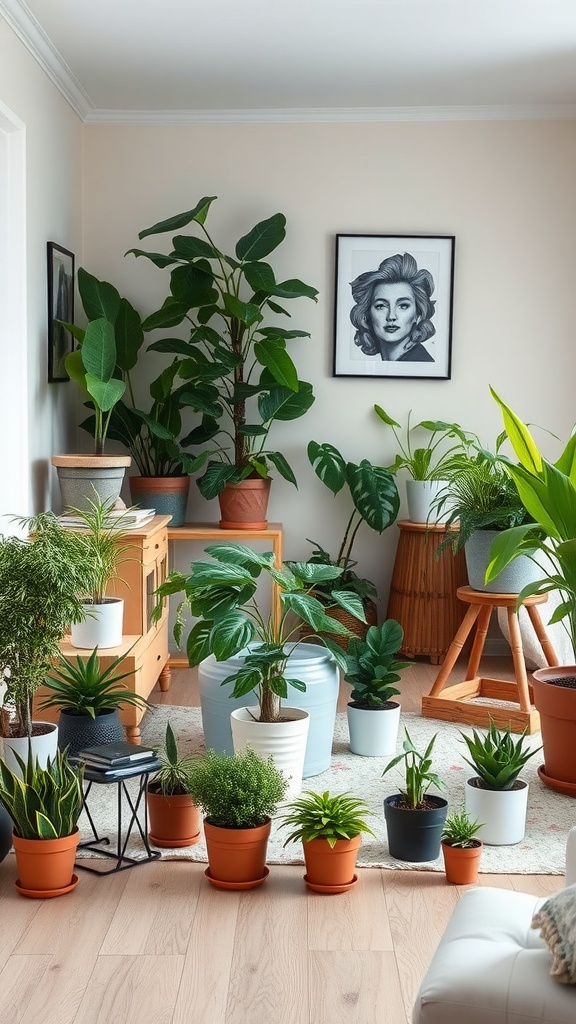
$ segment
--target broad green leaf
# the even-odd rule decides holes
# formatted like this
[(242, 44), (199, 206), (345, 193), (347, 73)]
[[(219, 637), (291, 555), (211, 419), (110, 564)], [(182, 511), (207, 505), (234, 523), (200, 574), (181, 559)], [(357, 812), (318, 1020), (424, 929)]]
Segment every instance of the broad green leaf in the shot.
[(492, 387), (490, 387), (491, 394), (501, 408), (506, 432), (516, 455), (521, 465), (530, 472), (538, 475), (542, 467), (542, 458), (528, 428), (505, 403), (501, 400)]
[(306, 593), (281, 593), (280, 597), (283, 608), (288, 608), (298, 615), (300, 618), (316, 631), (327, 628), (325, 624), (327, 617), (325, 609), (321, 602), (317, 599)]
[(395, 481), (391, 473), (381, 467), (372, 466), (366, 459), (358, 465), (349, 462), (346, 467), (346, 476), (354, 505), (366, 523), (375, 531), (381, 532), (392, 524), (396, 520), (399, 510), (400, 501)]
[(346, 463), (340, 452), (332, 445), (328, 443), (319, 444), (314, 441), (310, 441), (307, 448), (308, 458), (316, 474), (323, 483), (335, 494), (339, 492), (346, 481)]
[(172, 242), (174, 251), (171, 255), (179, 258), (188, 260), (202, 258), (206, 259), (217, 258), (219, 254), (218, 250), (211, 244), (204, 239), (186, 235), (178, 235), (173, 237)]
[(81, 350), (77, 349), (67, 355), (65, 359), (65, 368), (69, 377), (88, 395), (86, 384), (86, 374), (82, 358), (82, 354)]
[(278, 213), (265, 220), (260, 222), (249, 232), (238, 241), (235, 248), (235, 252), (237, 259), (244, 263), (262, 260), (279, 246), (285, 237), (285, 229), (286, 219), (283, 214)]
[(317, 302), (318, 290), (311, 286), (307, 285), (298, 279), (290, 279), (279, 283), (274, 291), (274, 295), (281, 298), (290, 298), (307, 297)]
[(255, 355), (260, 364), (268, 369), (278, 383), (294, 392), (298, 391), (299, 384), (297, 370), (291, 358), (286, 351), (284, 340), (274, 341), (267, 340), (255, 343), (253, 347)]
[(333, 590), (331, 594), (331, 600), (338, 606), (347, 611), (362, 622), (366, 622), (366, 617), (364, 607), (362, 601), (357, 595), (350, 591), (345, 591)]
[(187, 653), (189, 664), (192, 668), (197, 665), (212, 653), (209, 639), (211, 627), (211, 623), (201, 621), (195, 624), (189, 634), (187, 641)]
[(191, 264), (177, 267), (172, 271), (170, 278), (170, 287), (172, 295), (177, 303), (184, 305), (189, 309), (213, 304), (217, 299), (218, 295), (213, 286), (213, 277), (208, 264), (205, 269), (197, 264)]
[(231, 481), (236, 476), (236, 471), (234, 466), (223, 463), (209, 462), (208, 466), (204, 475), (196, 481), (202, 495), (205, 499), (210, 500), (218, 496), (224, 488), (227, 482)]
[(253, 639), (255, 632), (255, 624), (242, 613), (232, 611), (228, 615), (218, 619), (213, 625), (210, 635), (210, 642), (213, 653), (217, 661), (224, 661), (228, 658), (232, 657), (245, 647)]
[(116, 350), (116, 364), (122, 371), (129, 371), (136, 365), (139, 352), (144, 340), (144, 335), (139, 314), (127, 300), (121, 298), (118, 314), (115, 321), (114, 334)]
[(116, 351), (114, 325), (108, 320), (103, 318), (91, 321), (87, 326), (81, 351), (83, 363), (87, 374), (101, 381), (108, 381), (112, 378), (116, 364)]
[(89, 321), (105, 318), (114, 324), (120, 305), (120, 295), (115, 287), (107, 282), (101, 281), (80, 266), (77, 276), (77, 283), (84, 310)]
[(262, 320), (263, 316), (258, 306), (252, 303), (242, 301), (232, 294), (224, 293), (223, 300), (226, 314), (230, 317), (235, 318), (248, 327)]
[(264, 292), (272, 294), (276, 287), (276, 283), (273, 271), (269, 264), (262, 262), (246, 263), (243, 270), (246, 280), (254, 292)]
[(241, 566), (254, 577), (259, 576), (262, 569), (274, 564), (275, 555), (272, 551), (261, 554), (240, 543), (219, 543), (206, 546), (205, 551), (219, 562), (235, 564)]
[(266, 423), (272, 420), (289, 421), (303, 416), (310, 408), (314, 402), (314, 397), (311, 384), (301, 381), (297, 392), (279, 386), (271, 388), (270, 393), (259, 395), (258, 406), (262, 420)]
[(145, 257), (161, 270), (173, 265), (176, 261), (172, 256), (154, 252), (150, 252), (136, 248), (131, 248), (124, 254), (127, 255), (132, 254), (137, 258), (141, 256)]
[(171, 298), (158, 310), (148, 316), (142, 323), (142, 329), (146, 332), (153, 330), (171, 327), (179, 325), (185, 318), (188, 312), (188, 308), (186, 304), (178, 303)]
[(401, 428), (400, 424), (391, 417), (385, 412), (381, 406), (375, 404), (374, 408), (377, 414), (381, 420), (392, 427)]
[(192, 210), (171, 217), (164, 221), (159, 222), (151, 227), (140, 232), (138, 237), (141, 239), (150, 235), (174, 231), (187, 226), (190, 222), (194, 221), (202, 225), (205, 221), (211, 204), (217, 197), (203, 197)]
[(104, 412), (108, 412), (120, 399), (125, 392), (126, 386), (124, 382), (116, 378), (103, 382), (87, 373), (86, 376), (86, 385), (88, 391), (98, 408)]

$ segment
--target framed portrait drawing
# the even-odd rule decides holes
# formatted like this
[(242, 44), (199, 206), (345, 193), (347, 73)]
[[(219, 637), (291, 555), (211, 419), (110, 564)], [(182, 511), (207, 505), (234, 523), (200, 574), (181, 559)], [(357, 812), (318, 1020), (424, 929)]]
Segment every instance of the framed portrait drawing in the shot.
[(359, 235), (337, 234), (336, 239), (335, 339), (333, 376), (342, 376), (450, 379), (451, 361), (454, 256), (455, 236), (385, 235)]
[(73, 334), (56, 321), (74, 322), (74, 286), (75, 258), (73, 253), (53, 242), (47, 242), (48, 301), (48, 383), (69, 381), (64, 365), (64, 361), (69, 352), (73, 351), (74, 345)]

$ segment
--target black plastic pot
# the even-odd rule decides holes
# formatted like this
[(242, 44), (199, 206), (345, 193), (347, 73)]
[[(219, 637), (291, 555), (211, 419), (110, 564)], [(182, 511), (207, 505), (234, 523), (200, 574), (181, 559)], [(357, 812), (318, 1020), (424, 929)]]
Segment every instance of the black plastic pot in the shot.
[(79, 715), (61, 711), (59, 721), (58, 745), (61, 750), (69, 745), (69, 754), (74, 755), (84, 748), (91, 746), (117, 742), (125, 739), (125, 734), (117, 710), (111, 710), (98, 715), (94, 719), (89, 715)]
[(423, 862), (437, 859), (440, 854), (440, 836), (447, 812), (447, 799), (435, 796), (428, 796), (427, 799), (432, 806), (426, 809), (412, 809), (396, 805), (402, 798), (400, 794), (394, 794), (384, 799), (384, 814), (387, 828), (389, 853), (393, 858), (409, 862)]
[(13, 829), (12, 820), (3, 806), (0, 806), (0, 862), (6, 857), (12, 846), (12, 833)]

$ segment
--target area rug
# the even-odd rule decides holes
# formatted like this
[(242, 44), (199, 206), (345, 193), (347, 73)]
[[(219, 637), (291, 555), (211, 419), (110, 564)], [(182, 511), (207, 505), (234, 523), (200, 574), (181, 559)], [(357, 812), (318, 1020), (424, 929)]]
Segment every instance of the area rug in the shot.
[[(333, 793), (350, 791), (366, 801), (373, 813), (370, 824), (376, 836), (363, 836), (358, 863), (362, 867), (440, 871), (444, 870), (442, 856), (435, 861), (417, 864), (399, 861), (389, 856), (383, 810), (383, 797), (397, 791), (402, 780), (400, 769), (394, 769), (382, 779), (382, 772), (389, 759), (361, 757), (350, 753), (346, 715), (338, 714), (336, 722), (331, 768), (320, 775), (304, 780), (304, 789)], [(527, 829), (525, 839), (517, 845), (504, 847), (484, 847), (480, 870), (485, 873), (534, 874), (563, 874), (567, 833), (576, 822), (576, 799), (551, 792), (537, 777), (537, 766), (542, 763), (541, 754), (535, 754), (521, 775), (529, 784)], [(447, 798), (451, 811), (463, 807), (465, 780), (473, 773), (462, 757), (466, 748), (459, 731), (471, 733), (471, 727), (422, 718), (417, 713), (404, 713), (401, 719), (399, 745), (400, 751), (403, 728), (407, 728), (418, 749), (423, 750), (434, 733), (438, 734), (434, 750), (434, 768), (447, 787), (440, 793)], [(167, 720), (172, 724), (181, 751), (201, 753), (204, 749), (200, 709), (166, 706), (157, 707), (146, 715), (143, 725), (143, 743), (159, 746), (164, 738)], [(116, 835), (116, 787), (93, 786), (88, 805), (100, 834)], [(303, 864), (301, 846), (295, 843), (283, 846), (287, 833), (275, 820), (268, 849), (268, 863), (273, 864)], [(203, 838), (197, 845), (188, 848), (162, 851), (162, 858), (207, 861)], [(83, 840), (89, 830), (84, 816), (80, 823)], [(534, 749), (540, 746), (540, 735), (536, 734), (529, 742)], [(142, 850), (131, 838), (130, 853)]]

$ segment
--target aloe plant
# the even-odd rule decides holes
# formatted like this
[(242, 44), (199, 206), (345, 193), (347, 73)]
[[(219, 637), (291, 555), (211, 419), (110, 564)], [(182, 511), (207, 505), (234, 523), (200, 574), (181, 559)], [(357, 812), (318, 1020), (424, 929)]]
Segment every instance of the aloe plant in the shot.
[(455, 811), (447, 816), (443, 825), (441, 835), (441, 841), (450, 846), (457, 848), (467, 849), (479, 845), (479, 840), (475, 838), (479, 830), (483, 827), (483, 823), (473, 820), (463, 808), (461, 811)]
[(490, 717), (489, 728), (483, 738), (474, 728), (471, 737), (463, 733), (460, 734), (467, 745), (470, 757), (465, 757), (466, 762), (475, 770), (483, 788), (490, 790), (511, 790), (527, 761), (539, 751), (541, 747), (531, 751), (526, 749), (527, 729), (522, 733), (515, 743), (509, 727), (500, 731)]
[(4, 760), (0, 758), (0, 802), (12, 819), (15, 834), (25, 839), (52, 839), (65, 837), (73, 833), (83, 806), (83, 766), (73, 767), (67, 758), (65, 751), (58, 751), (54, 759), (48, 759), (46, 768), (41, 768), (33, 757), (30, 745), (26, 763), (15, 751), (14, 755), (22, 774), (21, 778), (10, 769)]
[(48, 675), (44, 685), (50, 692), (39, 704), (39, 709), (56, 708), (73, 714), (89, 716), (93, 719), (104, 712), (128, 706), (146, 708), (150, 706), (147, 700), (135, 692), (118, 685), (122, 680), (132, 676), (132, 672), (119, 673), (116, 671), (130, 651), (114, 659), (106, 668), (102, 669), (97, 646), (85, 661), (79, 655), (72, 661), (60, 655), (55, 664), (57, 675)]

